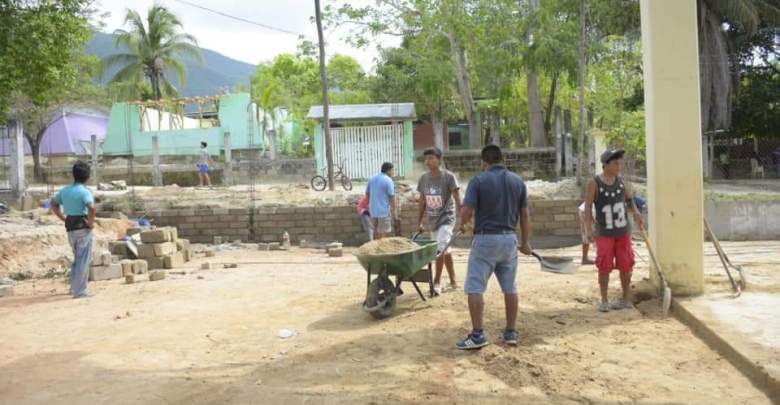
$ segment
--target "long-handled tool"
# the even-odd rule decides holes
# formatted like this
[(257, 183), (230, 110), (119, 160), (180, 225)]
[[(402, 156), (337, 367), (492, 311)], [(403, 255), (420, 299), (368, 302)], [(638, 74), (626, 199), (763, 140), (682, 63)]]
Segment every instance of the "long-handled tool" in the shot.
[[(731, 283), (735, 298), (741, 295), (741, 290), (746, 287), (746, 281), (744, 273), (741, 266), (738, 266), (731, 263), (721, 245), (709, 226), (708, 221), (704, 217), (704, 226), (706, 231), (714, 245), (717, 253)], [(737, 271), (740, 277), (740, 281), (738, 284), (732, 276), (730, 269), (731, 268)]]
[(560, 274), (572, 274), (576, 272), (577, 268), (574, 264), (573, 259), (568, 257), (543, 257), (532, 251), (531, 253), (540, 263), (542, 271)]
[(671, 304), (672, 293), (669, 287), (664, 274), (657, 259), (644, 227), (640, 224), (640, 231), (648, 250), (651, 259), (661, 282), (661, 287), (659, 293), (662, 299), (662, 313), (665, 318), (668, 314)]

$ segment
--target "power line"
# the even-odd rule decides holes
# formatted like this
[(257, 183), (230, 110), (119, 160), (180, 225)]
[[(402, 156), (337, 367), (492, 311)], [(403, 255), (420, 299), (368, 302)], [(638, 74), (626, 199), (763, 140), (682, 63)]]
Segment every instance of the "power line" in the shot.
[(302, 34), (281, 28), (274, 27), (269, 25), (249, 20), (212, 9), (187, 1), (183, 0), (175, 0), (175, 1), (206, 11), (220, 15), (224, 17), (232, 19), (267, 29), (283, 33), (297, 36), (301, 36)]

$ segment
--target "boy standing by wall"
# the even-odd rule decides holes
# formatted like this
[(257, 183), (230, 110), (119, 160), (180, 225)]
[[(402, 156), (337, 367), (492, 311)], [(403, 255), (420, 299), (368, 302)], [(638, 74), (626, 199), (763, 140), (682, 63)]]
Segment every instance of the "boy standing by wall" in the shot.
[(209, 187), (212, 186), (209, 174), (209, 162), (211, 162), (210, 155), (208, 151), (206, 142), (201, 142), (200, 160), (198, 165), (199, 173), (199, 183), (201, 187), (205, 185)]
[(89, 266), (92, 255), (94, 221), (96, 210), (94, 206), (94, 199), (92, 194), (85, 185), (90, 176), (90, 167), (86, 162), (78, 161), (72, 168), (74, 183), (60, 190), (52, 201), (52, 211), (59, 218), (64, 221), (70, 245), (74, 254), (74, 259), (70, 274), (70, 292), (74, 298), (82, 298), (91, 296), (87, 289), (89, 273)]
[[(620, 175), (621, 162), (625, 152), (621, 150), (606, 150), (601, 157), (604, 172), (590, 180), (587, 187), (585, 207), (587, 237), (591, 240), (594, 211), (597, 235), (595, 239), (597, 251), (596, 265), (598, 269), (598, 278), (601, 295), (601, 302), (597, 309), (602, 312), (607, 312), (611, 309), (618, 310), (632, 307), (630, 300), (630, 285), (634, 262), (631, 234), (626, 210), (630, 208), (637, 224), (643, 225), (642, 218), (634, 207), (632, 192)], [(615, 267), (619, 270), (622, 290), (622, 298), (610, 304), (608, 300), (608, 289), (610, 274)]]
[[(438, 243), (438, 251), (441, 253), (448, 249), (448, 245), (453, 236), (453, 231), (456, 221), (456, 213), (460, 211), (461, 205), (458, 182), (454, 175), (449, 171), (441, 169), (442, 151), (435, 147), (426, 149), (423, 153), (428, 172), (422, 175), (418, 183), (418, 191), (420, 195), (418, 224), (420, 232), (425, 230), (424, 220), (427, 216), (428, 228), (431, 232), (432, 238)], [(442, 270), (446, 266), (450, 281), (450, 286), (453, 290), (457, 289), (452, 256), (448, 251), (437, 257), (434, 281), (434, 290), (437, 295), (443, 291), (440, 285)]]

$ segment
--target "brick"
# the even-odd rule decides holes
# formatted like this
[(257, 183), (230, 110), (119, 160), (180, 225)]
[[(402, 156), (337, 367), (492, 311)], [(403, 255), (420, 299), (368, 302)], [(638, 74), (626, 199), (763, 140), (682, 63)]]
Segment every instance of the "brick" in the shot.
[(149, 280), (152, 281), (157, 281), (164, 280), (166, 277), (166, 272), (157, 270), (158, 271), (151, 271), (149, 274)]
[(10, 285), (0, 285), (0, 298), (2, 297), (6, 297), (13, 296), (14, 294), (14, 286)]
[(89, 281), (99, 281), (120, 278), (123, 276), (122, 270), (122, 266), (119, 264), (112, 264), (108, 266), (96, 266), (90, 268)]
[(241, 209), (236, 208), (232, 209), (229, 209), (229, 214), (232, 215), (248, 215), (249, 210), (247, 209)]
[(170, 233), (170, 237), (169, 241), (172, 242), (176, 242), (178, 239), (178, 229), (174, 226), (169, 226), (168, 229)]
[(129, 254), (125, 241), (110, 241), (109, 244), (109, 250), (113, 255), (124, 256), (128, 256)]
[(234, 229), (246, 228), (247, 227), (247, 223), (243, 222), (234, 222), (229, 224), (229, 228)]
[(121, 266), (122, 271), (122, 275), (125, 276), (132, 274), (133, 274), (133, 260), (127, 259), (120, 261), (119, 265)]
[(177, 251), (181, 251), (189, 248), (190, 246), (190, 241), (187, 239), (179, 239), (176, 241), (176, 245)]
[(179, 222), (178, 227), (180, 230), (189, 229), (193, 229), (195, 228), (195, 224), (193, 223), (180, 223)]
[(161, 217), (174, 217), (178, 215), (178, 211), (174, 210), (165, 210), (167, 211), (162, 211), (160, 214)]
[(167, 242), (170, 238), (170, 233), (166, 229), (157, 229), (145, 231), (141, 233), (141, 239), (144, 244), (149, 244), (162, 243)]
[(183, 255), (177, 251), (176, 253), (169, 255), (163, 257), (164, 269), (170, 269), (182, 266), (184, 263)]
[(163, 257), (150, 257), (145, 259), (147, 262), (148, 266), (148, 270), (164, 269), (164, 261)]
[(553, 217), (555, 222), (561, 222), (572, 221), (574, 220), (574, 216), (570, 214), (555, 214)]
[(173, 242), (166, 242), (152, 245), (154, 250), (154, 256), (164, 256), (172, 254), (176, 252), (177, 250), (176, 244)]
[(146, 274), (148, 271), (148, 265), (147, 261), (143, 260), (135, 260), (132, 264), (132, 274)]
[(191, 217), (195, 216), (195, 212), (194, 209), (179, 209), (181, 210), (177, 210), (177, 215), (180, 217)]

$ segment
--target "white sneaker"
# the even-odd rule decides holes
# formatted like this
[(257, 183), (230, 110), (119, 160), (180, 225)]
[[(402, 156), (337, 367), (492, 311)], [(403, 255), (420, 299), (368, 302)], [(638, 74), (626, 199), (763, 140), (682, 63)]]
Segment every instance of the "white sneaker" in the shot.
[(442, 288), (439, 284), (435, 284), (433, 288), (435, 297), (436, 296), (438, 296), (442, 294)]

